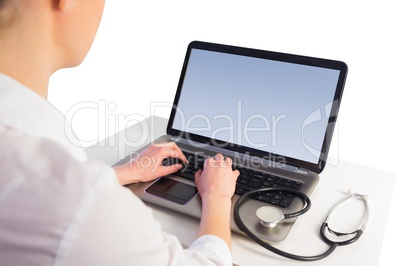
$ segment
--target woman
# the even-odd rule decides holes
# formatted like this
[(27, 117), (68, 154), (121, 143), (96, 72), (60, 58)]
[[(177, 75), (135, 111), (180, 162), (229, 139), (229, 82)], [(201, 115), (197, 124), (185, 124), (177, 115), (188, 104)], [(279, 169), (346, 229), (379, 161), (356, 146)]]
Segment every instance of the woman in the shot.
[(73, 145), (64, 133), (64, 116), (46, 101), (49, 77), (56, 71), (62, 68), (77, 66), (82, 62), (94, 39), (104, 9), (104, 0), (0, 0), (0, 203), (0, 256), (2, 265), (212, 265), (231, 265), (229, 220), (231, 201), (239, 171), (231, 171), (231, 159), (225, 159), (220, 154), (206, 161), (203, 171), (196, 172), (196, 183), (203, 205), (199, 236), (189, 249), (183, 250), (177, 238), (163, 232), (158, 222), (154, 220), (151, 210), (122, 185), (130, 183), (148, 181), (179, 170), (181, 165), (162, 166), (161, 161), (167, 157), (176, 157), (186, 162), (184, 155), (174, 143), (155, 144), (135, 159), (140, 163), (142, 158), (148, 157), (158, 164), (145, 167), (139, 163), (132, 163), (113, 169), (99, 162), (88, 161), (82, 149)]

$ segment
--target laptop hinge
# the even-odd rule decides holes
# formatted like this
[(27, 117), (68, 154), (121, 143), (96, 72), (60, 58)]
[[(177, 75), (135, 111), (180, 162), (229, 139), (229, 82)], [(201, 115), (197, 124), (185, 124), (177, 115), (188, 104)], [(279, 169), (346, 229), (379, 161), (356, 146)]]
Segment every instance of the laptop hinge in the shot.
[(296, 171), (296, 173), (304, 175), (308, 175), (309, 174), (309, 170), (304, 168), (298, 168)]
[(176, 142), (178, 142), (182, 139), (180, 137), (172, 136), (171, 135), (170, 140)]

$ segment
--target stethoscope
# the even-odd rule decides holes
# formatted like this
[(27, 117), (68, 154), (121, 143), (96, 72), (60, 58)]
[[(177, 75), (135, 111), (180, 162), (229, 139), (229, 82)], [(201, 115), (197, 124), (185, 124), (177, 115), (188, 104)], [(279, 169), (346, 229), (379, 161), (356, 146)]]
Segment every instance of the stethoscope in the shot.
[[(274, 247), (261, 239), (248, 229), (242, 220), (239, 212), (240, 206), (252, 195), (261, 192), (272, 191), (280, 191), (289, 192), (300, 198), (304, 203), (303, 208), (299, 211), (289, 214), (285, 214), (278, 208), (270, 206), (265, 206), (258, 209), (257, 208), (256, 215), (260, 222), (261, 226), (272, 228), (285, 219), (297, 217), (307, 212), (311, 207), (311, 202), (308, 196), (300, 191), (288, 188), (264, 188), (250, 191), (243, 194), (237, 201), (234, 208), (234, 215), (235, 221), (239, 228), (241, 230), (256, 242), (265, 248), (279, 255), (290, 259), (304, 261), (311, 261), (323, 259), (332, 253), (337, 247), (351, 244), (359, 239), (366, 227), (369, 216), (369, 208), (367, 200), (367, 195), (363, 195), (350, 190), (349, 189), (348, 195), (333, 206), (326, 217), (320, 229), (320, 235), (324, 242), (326, 242), (330, 246), (328, 250), (321, 254), (313, 256), (302, 256), (288, 253)], [(354, 199), (363, 200), (365, 207), (365, 213), (361, 227), (352, 232), (338, 232), (329, 228), (329, 221), (332, 215), (339, 206), (349, 199)], [(333, 239), (338, 238), (338, 240)]]

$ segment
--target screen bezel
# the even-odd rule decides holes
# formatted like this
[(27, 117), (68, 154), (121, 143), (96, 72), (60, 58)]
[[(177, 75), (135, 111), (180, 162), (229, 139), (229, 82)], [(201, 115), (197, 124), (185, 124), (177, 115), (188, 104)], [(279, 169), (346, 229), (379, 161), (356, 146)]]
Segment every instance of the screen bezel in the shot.
[[(283, 53), (255, 49), (240, 47), (211, 43), (197, 41), (193, 41), (188, 46), (173, 105), (167, 127), (167, 134), (184, 138), (190, 139), (197, 142), (212, 145), (215, 143), (228, 149), (259, 157), (269, 158), (274, 161), (280, 161), (287, 164), (299, 167), (313, 171), (317, 173), (321, 173), (325, 167), (333, 134), (345, 83), (348, 69), (346, 64), (340, 61)], [(333, 103), (328, 120), (326, 131), (323, 141), (319, 161), (316, 163), (305, 161), (295, 158), (287, 157), (282, 155), (259, 150), (248, 147), (235, 144), (227, 143), (223, 141), (210, 138), (191, 133), (184, 134), (183, 131), (172, 128), (177, 109), (186, 72), (192, 49), (196, 49), (258, 58), (305, 65), (338, 70), (340, 71), (339, 77), (334, 96)]]

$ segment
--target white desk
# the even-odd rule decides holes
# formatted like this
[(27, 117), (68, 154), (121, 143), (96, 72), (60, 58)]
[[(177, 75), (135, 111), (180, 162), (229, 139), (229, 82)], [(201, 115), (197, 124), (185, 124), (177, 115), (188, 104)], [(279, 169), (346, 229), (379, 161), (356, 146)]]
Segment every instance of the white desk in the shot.
[[(336, 165), (328, 165), (320, 176), (321, 179), (311, 196), (313, 206), (309, 212), (298, 219), (284, 242), (276, 247), (286, 251), (304, 255), (314, 255), (325, 251), (328, 247), (319, 239), (319, 229), (330, 208), (351, 188), (361, 193), (369, 195), (370, 217), (367, 228), (360, 239), (354, 244), (344, 247), (339, 247), (334, 253), (324, 260), (307, 263), (310, 265), (377, 265), (380, 254), (386, 223), (396, 178), (395, 174), (343, 161), (339, 161)], [(166, 126), (167, 120), (159, 117), (152, 117), (128, 128), (124, 131), (112, 136), (92, 147), (86, 149), (89, 158), (103, 161), (107, 164), (112, 165), (134, 151), (138, 149), (164, 133)], [(293, 261), (280, 257), (264, 249), (242, 235), (233, 234), (232, 244), (233, 262), (239, 265), (300, 265), (306, 263)], [(196, 237), (199, 220), (154, 206), (150, 206), (154, 209), (154, 215), (161, 223), (164, 230), (177, 236), (183, 245), (189, 245)], [(345, 224), (349, 221), (345, 218)], [(355, 225), (352, 221), (351, 227)]]

